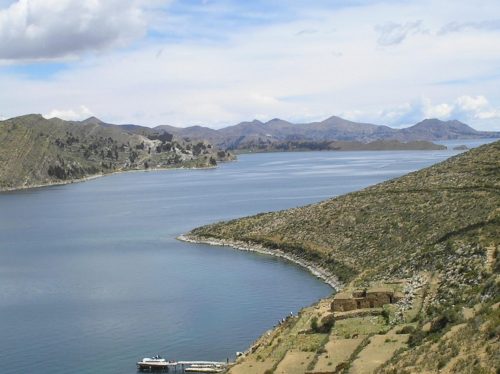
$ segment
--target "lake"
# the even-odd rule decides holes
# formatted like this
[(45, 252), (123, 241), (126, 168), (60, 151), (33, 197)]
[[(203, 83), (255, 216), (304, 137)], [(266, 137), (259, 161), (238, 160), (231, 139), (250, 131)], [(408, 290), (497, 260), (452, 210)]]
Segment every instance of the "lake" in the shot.
[(209, 170), (180, 170), (122, 173), (81, 183), (0, 194), (0, 359), (3, 373), (136, 373), (135, 361), (158, 353), (171, 360), (225, 360), (246, 349), (257, 338), (281, 318), (330, 294), (332, 289), (301, 268), (282, 259), (220, 247), (190, 244), (177, 241), (175, 237), (200, 225), (261, 212), (300, 206), (359, 189), (425, 167), (458, 153), (454, 151), (393, 152), (320, 152), (241, 155), (238, 161)]

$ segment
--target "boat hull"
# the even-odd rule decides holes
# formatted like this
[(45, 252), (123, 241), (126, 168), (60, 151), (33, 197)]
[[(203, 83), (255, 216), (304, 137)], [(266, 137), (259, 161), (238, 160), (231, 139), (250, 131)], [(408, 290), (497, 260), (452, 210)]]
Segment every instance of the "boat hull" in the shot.
[(139, 370), (164, 371), (168, 371), (168, 364), (166, 363), (149, 363), (139, 362), (138, 361), (137, 366)]

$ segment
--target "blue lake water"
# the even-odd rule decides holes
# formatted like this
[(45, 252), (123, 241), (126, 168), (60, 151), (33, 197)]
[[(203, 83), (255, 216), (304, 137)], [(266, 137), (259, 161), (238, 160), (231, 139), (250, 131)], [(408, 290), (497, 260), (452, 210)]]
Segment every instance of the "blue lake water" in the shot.
[(83, 183), (0, 194), (0, 360), (3, 373), (135, 373), (136, 359), (158, 353), (175, 360), (224, 360), (243, 350), (281, 318), (330, 294), (333, 290), (303, 269), (281, 259), (219, 247), (188, 244), (175, 240), (178, 235), (203, 224), (262, 212), (299, 206), (356, 190), (425, 167), (458, 153), (454, 151), (422, 151), (418, 152), (321, 152), (242, 155), (237, 162), (224, 164), (213, 170), (177, 170), (117, 174)]

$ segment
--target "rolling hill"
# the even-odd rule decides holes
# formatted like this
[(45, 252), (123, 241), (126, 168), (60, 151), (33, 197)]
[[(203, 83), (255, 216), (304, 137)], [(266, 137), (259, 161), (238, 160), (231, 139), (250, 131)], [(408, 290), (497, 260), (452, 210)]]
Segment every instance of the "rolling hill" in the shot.
[(224, 161), (233, 158), (229, 153), (222, 151), (203, 141), (190, 142), (161, 130), (153, 130), (149, 128), (141, 128), (141, 134), (138, 127), (134, 127), (135, 134), (122, 127), (105, 123), (95, 118), (79, 122), (69, 122), (55, 118), (47, 120), (40, 115), (33, 114), (14, 118), (0, 122), (0, 190), (6, 190), (58, 183), (64, 183), (89, 177), (120, 171), (180, 167), (208, 167), (216, 165), (217, 161)]
[[(230, 245), (240, 248), (252, 248), (287, 257), (337, 277), (346, 290), (356, 290), (359, 295), (375, 285), (401, 290), (401, 301), (383, 307), (343, 313), (330, 311), (331, 299), (320, 301), (317, 305), (303, 310), (298, 317), (290, 319), (262, 337), (232, 369), (231, 373), (283, 372), (297, 357), (306, 365), (296, 373), (339, 373), (378, 372), (389, 373), (444, 372), (495, 373), (500, 366), (500, 265), (497, 257), (500, 247), (500, 141), (451, 158), (439, 164), (366, 189), (308, 206), (218, 223), (195, 229), (185, 237), (196, 242)], [(343, 357), (336, 359), (341, 351), (349, 352)]]

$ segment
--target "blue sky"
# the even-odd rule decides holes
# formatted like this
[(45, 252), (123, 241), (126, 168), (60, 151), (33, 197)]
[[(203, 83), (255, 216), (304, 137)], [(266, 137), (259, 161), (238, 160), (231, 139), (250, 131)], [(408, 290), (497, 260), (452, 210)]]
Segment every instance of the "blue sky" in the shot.
[(40, 113), (47, 117), (81, 119), (93, 115), (112, 123), (133, 123), (151, 126), (166, 124), (179, 126), (204, 125), (216, 128), (255, 118), (265, 121), (277, 117), (296, 122), (316, 121), (335, 114), (352, 120), (403, 127), (429, 117), (461, 120), (479, 129), (500, 130), (500, 3), (488, 0), (476, 2), (458, 0), (350, 1), (120, 0), (0, 0), (0, 119), (30, 113)]

